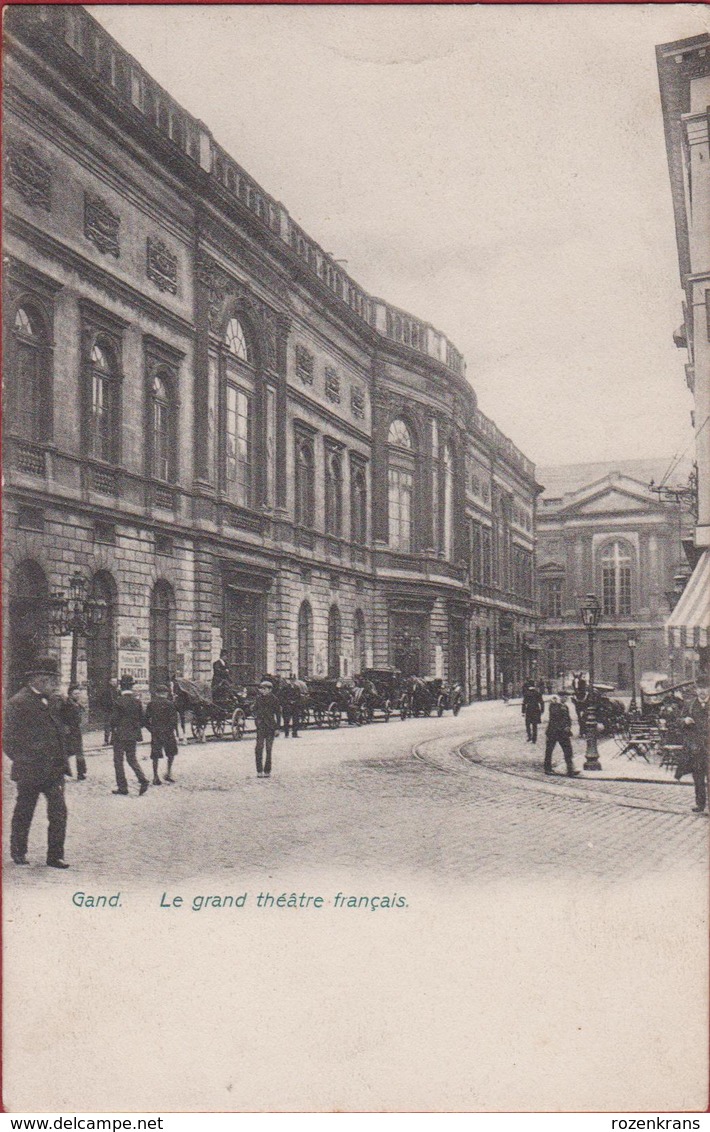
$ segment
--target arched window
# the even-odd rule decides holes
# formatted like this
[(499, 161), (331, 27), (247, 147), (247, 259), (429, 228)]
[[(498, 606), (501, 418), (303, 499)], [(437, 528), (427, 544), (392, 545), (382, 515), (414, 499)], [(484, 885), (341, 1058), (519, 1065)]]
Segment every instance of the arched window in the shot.
[(367, 543), (367, 486), (365, 472), (363, 468), (356, 468), (352, 475), (351, 488), (351, 533), (352, 541), (360, 546)]
[(301, 438), (297, 440), (296, 457), (295, 480), (295, 511), (296, 523), (302, 526), (312, 528), (315, 522), (314, 454), (312, 442), (306, 438)]
[(172, 587), (164, 580), (157, 582), (152, 591), (150, 609), (150, 684), (152, 689), (161, 684), (169, 686), (175, 671), (175, 601)]
[(97, 459), (110, 463), (115, 463), (118, 450), (118, 409), (119, 381), (118, 368), (113, 350), (110, 344), (99, 335), (94, 342), (90, 354), (91, 407), (89, 425), (89, 439), (90, 455)]
[(602, 587), (602, 611), (605, 616), (618, 617), (630, 616), (632, 607), (632, 551), (628, 544), (617, 540), (606, 546), (601, 555)]
[(328, 636), (327, 675), (332, 678), (337, 678), (340, 674), (341, 634), (341, 619), (338, 607), (334, 604), (329, 611), (328, 622)]
[(444, 509), (443, 513), (444, 523), (443, 531), (444, 539), (444, 555), (449, 560), (453, 560), (454, 554), (454, 474), (453, 455), (450, 442), (444, 444), (443, 455), (444, 497)]
[(172, 481), (173, 475), (175, 445), (173, 441), (172, 415), (173, 411), (170, 383), (170, 376), (159, 370), (154, 376), (151, 383), (151, 430), (152, 452), (152, 473), (155, 478), (165, 481)]
[(15, 314), (12, 335), (12, 381), (11, 412), (14, 428), (23, 439), (38, 443), (50, 438), (52, 429), (48, 343), (43, 321), (39, 313), (30, 305), (19, 306)]
[(305, 600), (300, 607), (298, 617), (298, 674), (301, 679), (305, 679), (311, 676), (313, 672), (313, 646), (312, 613), (310, 604)]
[(9, 597), (9, 658), (8, 671), (9, 693), (13, 694), (23, 686), (27, 670), (37, 655), (45, 651), (48, 643), (49, 631), (47, 599), (48, 595), (48, 583), (43, 570), (35, 561), (27, 560), (19, 564), (10, 576)]
[(234, 317), (229, 320), (224, 335), (224, 342), (229, 353), (233, 355), (240, 360), (251, 364), (253, 359), (252, 356), (252, 351), (242, 325), (238, 318)]
[(339, 451), (326, 451), (325, 502), (325, 532), (339, 537), (342, 532), (342, 457)]
[(413, 449), (413, 444), (411, 434), (405, 422), (400, 419), (396, 419), (390, 424), (388, 435), (388, 444), (409, 450)]
[(388, 434), (388, 499), (389, 545), (392, 549), (408, 553), (413, 550), (413, 507), (414, 473), (413, 442), (411, 433), (404, 420), (396, 419), (391, 423)]
[(366, 666), (366, 631), (364, 613), (359, 609), (355, 611), (353, 638), (353, 673), (356, 675), (361, 673)]

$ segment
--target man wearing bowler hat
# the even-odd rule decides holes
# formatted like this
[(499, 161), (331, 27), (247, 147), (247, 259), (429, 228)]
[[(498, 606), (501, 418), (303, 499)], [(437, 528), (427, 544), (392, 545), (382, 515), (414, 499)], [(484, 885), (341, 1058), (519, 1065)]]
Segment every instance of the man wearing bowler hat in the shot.
[(139, 796), (147, 791), (149, 783), (138, 763), (136, 753), (136, 745), (142, 738), (142, 727), (145, 719), (140, 699), (133, 692), (133, 679), (128, 673), (120, 677), (120, 692), (113, 709), (110, 722), (114, 756), (114, 765), (117, 787), (112, 793), (125, 796), (129, 793), (124, 764), (124, 759), (137, 777), (139, 784)]
[(50, 656), (39, 656), (26, 675), (26, 685), (9, 701), (5, 714), (3, 733), (3, 748), (13, 764), (11, 777), (17, 784), (17, 797), (11, 824), (11, 856), (16, 865), (27, 865), (28, 835), (39, 795), (44, 793), (47, 803), (48, 827), (47, 866), (64, 870), (69, 867), (63, 859), (67, 817), (67, 810), (64, 795), (64, 776), (70, 772), (64, 741), (64, 727), (52, 700), (58, 686), (59, 670), (57, 660)]

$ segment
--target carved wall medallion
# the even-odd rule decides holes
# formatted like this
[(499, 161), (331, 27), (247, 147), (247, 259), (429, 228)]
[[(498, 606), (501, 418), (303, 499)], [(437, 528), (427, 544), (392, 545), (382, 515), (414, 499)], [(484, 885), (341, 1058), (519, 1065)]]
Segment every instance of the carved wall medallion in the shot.
[(146, 266), (147, 275), (161, 291), (173, 294), (177, 293), (177, 273), (178, 259), (161, 240), (147, 237)]
[(12, 144), (7, 147), (5, 163), (5, 171), (7, 182), (31, 205), (41, 207), (48, 211), (51, 211), (51, 167), (43, 162), (33, 148), (29, 145)]
[(296, 345), (296, 371), (298, 376), (303, 383), (309, 385), (313, 385), (314, 371), (314, 357), (304, 346)]
[(118, 258), (120, 254), (119, 235), (120, 217), (113, 213), (105, 201), (90, 193), (86, 192), (84, 198), (85, 205), (84, 214), (84, 227), (85, 235), (98, 249), (103, 254), (108, 253)]
[(351, 409), (353, 416), (359, 419), (363, 419), (365, 415), (365, 394), (363, 388), (354, 384), (351, 388)]
[(325, 372), (325, 388), (326, 396), (332, 403), (340, 403), (341, 399), (340, 390), (341, 388), (339, 375), (335, 369), (331, 367), (326, 367)]

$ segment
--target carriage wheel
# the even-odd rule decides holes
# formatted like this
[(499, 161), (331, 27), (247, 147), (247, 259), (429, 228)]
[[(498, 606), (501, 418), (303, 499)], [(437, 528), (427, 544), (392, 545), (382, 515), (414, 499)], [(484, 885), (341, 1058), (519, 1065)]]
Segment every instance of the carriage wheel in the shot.
[(243, 737), (245, 729), (245, 712), (240, 708), (236, 708), (231, 719), (232, 738), (235, 740), (241, 740)]
[(327, 707), (326, 718), (327, 725), (332, 729), (339, 728), (341, 721), (341, 713), (340, 709), (336, 703), (333, 702)]
[(191, 722), (191, 731), (194, 739), (198, 742), (203, 742), (205, 738), (206, 726), (206, 722), (199, 717), (193, 715)]
[(211, 720), (212, 731), (215, 737), (220, 738), (224, 735), (226, 722), (225, 717), (220, 714), (219, 716), (212, 715)]
[(446, 705), (445, 698), (443, 694), (438, 696), (436, 708), (437, 710), (437, 716), (440, 718), (443, 714)]

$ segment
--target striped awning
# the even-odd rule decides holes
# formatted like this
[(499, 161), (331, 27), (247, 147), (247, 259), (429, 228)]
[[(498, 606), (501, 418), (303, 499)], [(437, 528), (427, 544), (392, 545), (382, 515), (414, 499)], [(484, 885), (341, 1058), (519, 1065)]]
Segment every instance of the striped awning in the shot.
[(708, 647), (710, 635), (710, 550), (704, 550), (676, 606), (665, 625), (669, 643), (678, 648), (686, 647), (691, 648)]

